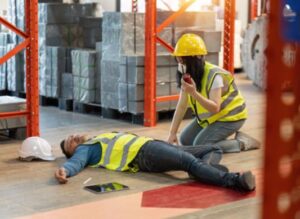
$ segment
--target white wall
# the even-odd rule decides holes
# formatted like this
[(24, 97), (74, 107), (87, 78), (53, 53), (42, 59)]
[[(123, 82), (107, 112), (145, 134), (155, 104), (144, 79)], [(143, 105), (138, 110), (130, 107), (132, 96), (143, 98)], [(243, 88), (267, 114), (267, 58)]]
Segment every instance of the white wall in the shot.
[(116, 11), (116, 1), (114, 0), (95, 0), (92, 2), (96, 2), (101, 4), (104, 11)]
[(5, 10), (9, 9), (8, 8), (8, 0), (0, 0), (0, 11)]
[(248, 0), (236, 0), (236, 10), (238, 13), (238, 18), (241, 22), (241, 26), (243, 30), (247, 27), (248, 23)]
[[(121, 12), (131, 12), (132, 10), (132, 1), (130, 0), (121, 0)], [(145, 1), (143, 0), (138, 0), (138, 12), (145, 12)]]
[[(164, 2), (168, 5), (165, 5), (162, 1), (158, 0), (157, 1), (157, 8), (160, 9), (165, 10), (169, 10), (169, 6), (173, 11), (177, 11), (179, 7), (179, 2), (176, 1), (174, 4), (174, 0), (164, 0)], [(130, 0), (121, 0), (121, 11), (124, 12), (131, 12), (132, 8), (132, 1)], [(202, 4), (207, 5), (211, 4), (211, 0), (198, 0), (198, 2), (196, 2), (190, 7), (193, 7), (195, 10), (195, 6), (199, 8), (201, 8), (201, 6)], [(138, 0), (138, 12), (145, 12), (145, 0)], [(186, 9), (189, 10), (190, 8)]]
[[(83, 0), (86, 2), (94, 2), (99, 3), (101, 4), (104, 11), (115, 11), (116, 9), (116, 1), (114, 0), (93, 0), (87, 1), (89, 0)], [(0, 11), (5, 10), (9, 9), (8, 8), (8, 1), (10, 0), (0, 0)], [(128, 0), (124, 0), (128, 2), (130, 1)]]

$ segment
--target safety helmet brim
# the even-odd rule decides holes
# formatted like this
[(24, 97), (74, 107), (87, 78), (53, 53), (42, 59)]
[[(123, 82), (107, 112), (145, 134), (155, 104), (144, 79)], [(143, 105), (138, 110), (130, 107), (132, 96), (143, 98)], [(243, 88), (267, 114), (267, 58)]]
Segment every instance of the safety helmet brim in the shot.
[(56, 159), (57, 158), (52, 155), (48, 156), (42, 155), (44, 156), (37, 156), (39, 155), (32, 156), (34, 155), (24, 153), (23, 151), (19, 150), (19, 157), (23, 160), (27, 161), (31, 161), (35, 159), (39, 159), (48, 161), (52, 161)]

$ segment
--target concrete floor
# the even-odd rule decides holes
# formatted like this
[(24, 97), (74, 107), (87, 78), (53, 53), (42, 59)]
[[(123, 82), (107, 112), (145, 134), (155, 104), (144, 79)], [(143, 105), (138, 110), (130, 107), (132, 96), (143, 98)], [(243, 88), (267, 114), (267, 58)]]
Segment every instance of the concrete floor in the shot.
[[(143, 208), (140, 204), (140, 196), (143, 192), (168, 186), (191, 182), (186, 173), (180, 171), (163, 174), (155, 174), (141, 173), (133, 174), (108, 171), (108, 170), (88, 168), (69, 180), (67, 185), (59, 185), (53, 177), (55, 169), (65, 161), (59, 147), (59, 142), (69, 134), (80, 133), (97, 134), (104, 131), (127, 131), (142, 135), (164, 140), (167, 138), (170, 121), (161, 121), (154, 129), (115, 120), (105, 119), (100, 117), (67, 112), (59, 110), (53, 107), (41, 107), (41, 136), (49, 141), (54, 147), (54, 153), (58, 158), (53, 162), (21, 162), (16, 159), (21, 141), (13, 140), (4, 140), (0, 142), (0, 218), (12, 218), (16, 217), (35, 218), (64, 218), (68, 217), (77, 218), (98, 218), (97, 213), (102, 212), (102, 218), (164, 218), (168, 217), (183, 218), (228, 218), (233, 219), (237, 218), (252, 219), (260, 218), (261, 204), (261, 182), (263, 149), (233, 154), (225, 154), (222, 163), (226, 164), (233, 171), (254, 170), (258, 178), (258, 189), (254, 197), (246, 198), (241, 200), (213, 206), (205, 209), (190, 208)], [(264, 112), (265, 106), (264, 93), (254, 86), (242, 73), (236, 76), (238, 85), (246, 99), (249, 112), (249, 119), (241, 130), (264, 142)], [(89, 184), (103, 183), (116, 181), (130, 186), (130, 190), (100, 195), (96, 195), (83, 190), (83, 182), (91, 177)], [(190, 120), (185, 120), (181, 127), (190, 122)]]

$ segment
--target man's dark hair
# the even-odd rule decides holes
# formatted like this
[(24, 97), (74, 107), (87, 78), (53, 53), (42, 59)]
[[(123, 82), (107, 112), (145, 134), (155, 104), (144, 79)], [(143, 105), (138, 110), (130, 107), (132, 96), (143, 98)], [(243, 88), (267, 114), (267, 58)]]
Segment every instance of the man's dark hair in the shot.
[(65, 140), (62, 140), (60, 144), (61, 149), (64, 155), (69, 159), (71, 156), (66, 152), (64, 147), (65, 143)]

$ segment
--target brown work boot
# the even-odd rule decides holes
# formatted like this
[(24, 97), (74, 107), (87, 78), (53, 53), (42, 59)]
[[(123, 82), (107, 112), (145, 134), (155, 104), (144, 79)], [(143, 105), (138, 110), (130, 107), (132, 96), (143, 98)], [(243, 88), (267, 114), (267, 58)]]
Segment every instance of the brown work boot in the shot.
[(239, 141), (241, 144), (241, 151), (244, 151), (258, 149), (261, 147), (261, 143), (259, 141), (252, 137), (242, 132), (238, 132), (240, 131), (236, 132), (235, 139)]
[(235, 179), (235, 183), (233, 187), (233, 189), (243, 192), (247, 192), (254, 191), (256, 187), (255, 178), (251, 171), (247, 171), (247, 172), (240, 174), (237, 175)]

